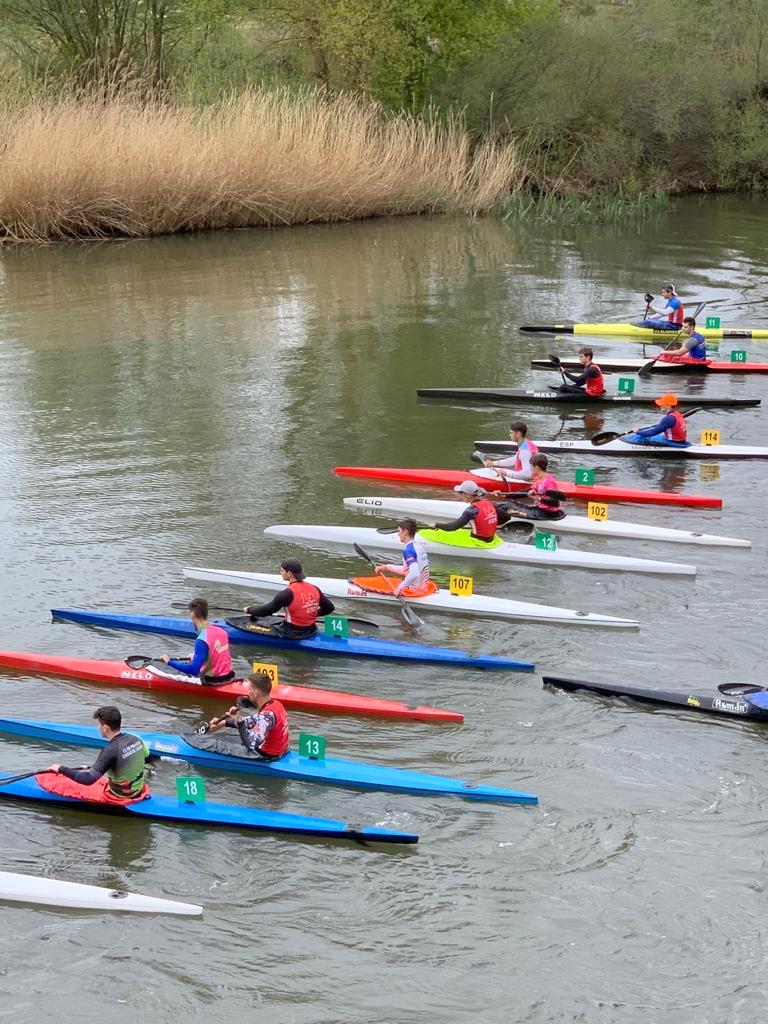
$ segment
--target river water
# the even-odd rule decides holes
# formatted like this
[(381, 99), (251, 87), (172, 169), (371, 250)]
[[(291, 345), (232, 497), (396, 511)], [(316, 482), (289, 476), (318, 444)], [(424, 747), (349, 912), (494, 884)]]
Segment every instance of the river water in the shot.
[[(598, 481), (723, 495), (724, 512), (612, 506), (613, 518), (749, 537), (753, 551), (563, 538), (563, 546), (697, 563), (697, 579), (473, 565), (474, 590), (642, 619), (639, 634), (428, 616), (423, 641), (536, 660), (537, 674), (484, 673), (266, 652), (287, 681), (465, 710), (462, 728), (292, 715), (293, 729), (324, 734), (333, 754), (515, 787), (539, 793), (539, 808), (495, 806), (207, 774), (210, 798), (418, 831), (418, 847), (379, 849), (168, 827), (2, 802), (1, 867), (190, 900), (206, 906), (203, 919), (112, 917), (1, 906), (0, 1020), (127, 1021), (400, 1022), (597, 1022), (694, 1024), (762, 1021), (766, 996), (766, 734), (763, 728), (544, 690), (541, 671), (709, 692), (721, 681), (763, 681), (765, 529), (753, 512), (763, 501), (767, 469), (759, 463), (710, 464), (596, 460)], [(269, 523), (312, 522), (370, 525), (341, 506), (343, 496), (396, 492), (393, 486), (332, 476), (334, 464), (465, 467), (475, 438), (505, 438), (509, 416), (524, 414), (534, 437), (582, 437), (602, 421), (553, 411), (416, 402), (417, 386), (542, 385), (551, 378), (528, 368), (531, 357), (577, 350), (574, 341), (518, 334), (519, 323), (641, 315), (643, 293), (672, 279), (684, 297), (717, 299), (724, 324), (766, 326), (766, 203), (707, 198), (686, 200), (644, 229), (519, 227), (491, 221), (406, 220), (5, 251), (0, 255), (0, 545), (2, 549), (4, 648), (109, 658), (186, 649), (171, 639), (51, 624), (50, 607), (79, 607), (164, 614), (197, 592), (180, 574), (183, 564), (275, 571), (282, 555), (299, 555), (314, 575), (351, 575), (366, 568), (353, 558), (280, 544), (261, 535)], [(4, 673), (0, 677), (0, 713), (87, 723), (98, 704), (118, 701), (128, 727), (178, 731), (214, 709), (209, 702)], [(93, 756), (10, 737), (0, 743), (0, 770), (19, 771)], [(764, 442), (763, 411), (700, 412), (694, 424), (741, 444)], [(708, 394), (761, 395), (764, 380), (756, 377), (695, 383)], [(166, 762), (154, 778), (155, 791), (172, 794), (183, 767)], [(385, 636), (410, 638), (394, 610), (374, 609)], [(639, 355), (638, 343), (605, 339), (594, 344), (599, 355)], [(604, 429), (624, 429), (637, 415), (609, 408)], [(210, 587), (209, 598), (240, 605), (249, 594)], [(568, 479), (582, 462), (563, 456), (557, 474)], [(471, 564), (435, 563), (440, 579)], [(643, 388), (659, 393), (672, 383), (659, 376)], [(745, 344), (757, 359), (768, 357), (768, 345)]]

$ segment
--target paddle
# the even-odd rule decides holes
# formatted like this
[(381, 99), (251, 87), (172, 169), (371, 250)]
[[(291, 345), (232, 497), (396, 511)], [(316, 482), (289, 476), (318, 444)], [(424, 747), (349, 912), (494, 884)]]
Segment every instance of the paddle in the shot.
[(49, 768), (32, 771), (20, 774), (0, 780), (0, 786), (4, 786), (11, 783), (27, 779), (38, 775), (51, 773)]
[(725, 695), (736, 696), (759, 692), (764, 692), (767, 688), (757, 685), (742, 683), (727, 683), (723, 684), (718, 684), (717, 690)]
[[(401, 596), (396, 593), (396, 589), (392, 581), (389, 577), (383, 576), (393, 594), (400, 604), (403, 617), (412, 628), (416, 629), (423, 625), (423, 622), (410, 606)], [(353, 546), (358, 555), (368, 562), (375, 569), (376, 563), (369, 553), (362, 548), (356, 541)]]
[[(380, 625), (372, 620), (366, 618), (346, 616), (350, 624), (356, 624), (374, 630), (380, 629)], [(243, 609), (239, 608), (220, 606), (209, 606), (210, 610), (219, 612), (243, 614)], [(170, 606), (175, 609), (179, 609), (188, 610), (188, 604), (180, 602), (172, 602)]]
[[(590, 440), (594, 446), (601, 446), (613, 441), (629, 436), (631, 432), (620, 433), (611, 431), (603, 431), (593, 436)], [(687, 418), (699, 412), (703, 411), (702, 407), (697, 407), (682, 413), (683, 418)]]
[[(671, 349), (680, 337), (683, 332), (682, 326), (670, 343), (667, 343), (664, 348), (660, 350), (658, 354), (651, 360), (638, 370), (638, 377), (645, 379), (652, 376), (652, 367), (660, 358), (664, 351)], [(693, 314), (693, 318), (695, 321), (707, 303), (702, 301)]]

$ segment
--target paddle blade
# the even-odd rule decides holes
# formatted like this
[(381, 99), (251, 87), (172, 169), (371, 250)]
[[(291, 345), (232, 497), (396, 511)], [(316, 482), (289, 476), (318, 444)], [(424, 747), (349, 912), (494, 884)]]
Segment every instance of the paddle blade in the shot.
[(135, 655), (133, 656), (129, 656), (124, 659), (126, 665), (131, 668), (136, 669), (141, 669), (146, 667), (154, 660), (151, 657)]
[(718, 691), (725, 695), (736, 696), (765, 691), (766, 688), (757, 685), (742, 683), (728, 683), (718, 685)]
[(410, 605), (405, 602), (402, 602), (401, 607), (401, 612), (404, 619), (408, 625), (415, 629), (419, 628), (423, 625), (423, 621), (414, 611)]
[(376, 564), (374, 560), (371, 555), (356, 542), (353, 545), (355, 552), (371, 565), (375, 567)]
[(470, 457), (471, 461), (476, 463), (483, 464), (486, 458), (485, 454), (477, 450), (474, 450)]
[(648, 379), (654, 374), (652, 369), (656, 361), (656, 357), (642, 366), (638, 371), (638, 376), (643, 379)]
[(617, 432), (609, 431), (604, 431), (593, 436), (590, 440), (591, 444), (595, 446), (604, 445), (623, 436)]

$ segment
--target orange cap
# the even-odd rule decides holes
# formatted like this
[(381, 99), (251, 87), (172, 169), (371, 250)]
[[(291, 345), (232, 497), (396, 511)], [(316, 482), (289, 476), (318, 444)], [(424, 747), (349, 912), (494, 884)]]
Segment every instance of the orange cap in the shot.
[(679, 403), (676, 395), (672, 393), (666, 393), (654, 401), (657, 406), (675, 406)]

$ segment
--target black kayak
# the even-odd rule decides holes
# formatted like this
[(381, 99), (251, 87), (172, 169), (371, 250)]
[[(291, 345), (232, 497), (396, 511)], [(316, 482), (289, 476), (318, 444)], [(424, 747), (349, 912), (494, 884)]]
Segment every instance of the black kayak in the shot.
[[(648, 395), (624, 394), (612, 394), (606, 393), (600, 396), (590, 396), (583, 392), (560, 391), (556, 389), (536, 390), (520, 390), (489, 388), (431, 388), (417, 390), (417, 396), (425, 398), (456, 399), (471, 402), (511, 403), (527, 402), (531, 403), (548, 402), (587, 405), (610, 404), (652, 406), (658, 396), (655, 392)], [(758, 406), (761, 402), (760, 398), (724, 398), (678, 395), (678, 406), (717, 407), (733, 407)]]
[[(640, 702), (663, 707), (684, 708), (691, 711), (752, 720), (768, 721), (768, 709), (762, 709), (754, 706), (739, 693), (739, 687), (734, 686), (731, 694), (716, 694), (708, 696), (657, 689), (585, 681), (564, 677), (544, 675), (542, 684), (569, 691), (583, 690), (604, 697), (628, 698)], [(763, 688), (744, 686), (745, 690), (758, 690)]]

